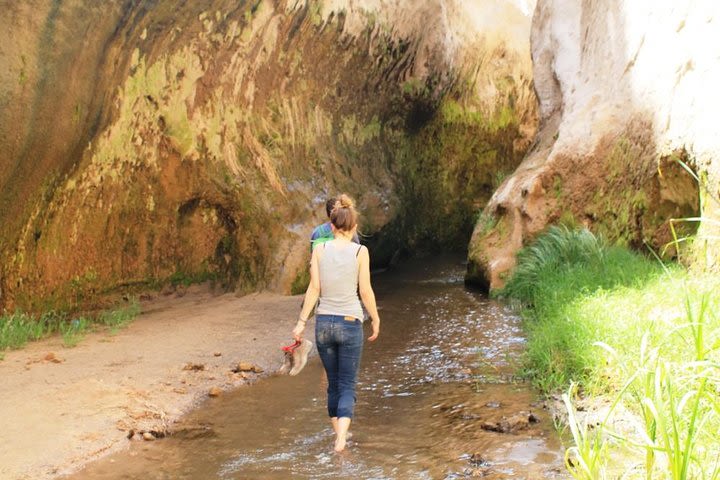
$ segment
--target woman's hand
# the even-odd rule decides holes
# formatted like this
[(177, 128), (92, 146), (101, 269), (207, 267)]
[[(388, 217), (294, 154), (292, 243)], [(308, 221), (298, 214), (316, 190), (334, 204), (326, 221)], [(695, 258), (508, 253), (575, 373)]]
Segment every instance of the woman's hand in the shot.
[(368, 341), (374, 341), (378, 338), (379, 334), (379, 321), (377, 322), (373, 321), (372, 324), (372, 334), (369, 338), (368, 336)]
[(305, 323), (303, 322), (298, 322), (292, 332), (293, 333), (293, 337), (296, 341), (300, 341), (302, 340), (302, 336), (305, 328)]

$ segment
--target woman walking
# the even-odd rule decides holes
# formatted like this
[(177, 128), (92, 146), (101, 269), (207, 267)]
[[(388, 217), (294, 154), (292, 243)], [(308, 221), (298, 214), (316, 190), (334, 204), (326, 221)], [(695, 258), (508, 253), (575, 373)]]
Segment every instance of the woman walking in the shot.
[(358, 293), (372, 321), (372, 333), (368, 340), (373, 341), (378, 338), (380, 321), (370, 280), (370, 261), (368, 249), (351, 241), (357, 229), (357, 213), (350, 198), (343, 193), (329, 216), (335, 239), (319, 245), (313, 250), (310, 271), (310, 283), (306, 292), (302, 310), (293, 334), (295, 340), (301, 340), (306, 322), (319, 298), (316, 316), (316, 344), (328, 379), (327, 398), (328, 413), (336, 435), (334, 448), (337, 453), (344, 450), (356, 400), (355, 390), (363, 343), (362, 321), (364, 316)]

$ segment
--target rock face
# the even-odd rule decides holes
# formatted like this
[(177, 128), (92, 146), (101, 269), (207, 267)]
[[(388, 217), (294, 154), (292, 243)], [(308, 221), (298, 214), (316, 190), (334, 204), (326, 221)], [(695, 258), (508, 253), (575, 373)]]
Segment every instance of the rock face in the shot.
[[(539, 0), (533, 19), (531, 44), (535, 87), (540, 107), (540, 130), (532, 148), (515, 173), (499, 186), (477, 223), (470, 243), (468, 278), (493, 288), (502, 286), (506, 274), (513, 268), (516, 250), (548, 225), (560, 221), (584, 225), (613, 239), (639, 248), (646, 243), (659, 250), (672, 240), (668, 219), (694, 217), (698, 211), (698, 185), (676, 160), (682, 160), (701, 175), (706, 217), (717, 215), (720, 180), (720, 138), (717, 134), (715, 117), (720, 108), (720, 96), (713, 91), (720, 81), (720, 4), (711, 0), (694, 2), (641, 2), (614, 0), (579, 2), (572, 0)], [(699, 234), (707, 234), (713, 223), (705, 222)], [(706, 260), (717, 267), (717, 255)]]
[(324, 220), (323, 204), (326, 196), (344, 190), (357, 198), (364, 228), (376, 261), (389, 261), (398, 251), (462, 246), (469, 236), (475, 216), (504, 176), (515, 170), (535, 134), (537, 119), (528, 41), (532, 3), (521, 0), (324, 1), (217, 0), (136, 2), (116, 0), (112, 2), (31, 0), (5, 3), (0, 16), (0, 145), (0, 308), (74, 308), (95, 302), (102, 294), (128, 288), (143, 289), (210, 279), (225, 287), (244, 291), (266, 288), (287, 292), (302, 289), (309, 251), (307, 239), (312, 226)]

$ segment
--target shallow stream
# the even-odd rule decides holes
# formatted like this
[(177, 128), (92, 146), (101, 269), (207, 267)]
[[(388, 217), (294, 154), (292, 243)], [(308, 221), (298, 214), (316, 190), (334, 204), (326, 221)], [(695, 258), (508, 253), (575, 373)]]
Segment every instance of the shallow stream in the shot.
[(383, 324), (380, 339), (374, 344), (366, 343), (361, 368), (357, 408), (347, 453), (332, 454), (333, 434), (326, 416), (323, 369), (315, 355), (298, 377), (274, 376), (214, 399), (183, 419), (177, 433), (160, 441), (135, 443), (130, 449), (97, 462), (70, 478), (81, 479), (273, 479), (308, 478), (389, 479), (519, 478), (563, 478), (562, 449), (548, 415), (529, 386), (513, 376), (525, 343), (519, 320), (506, 307), (464, 287), (462, 260), (448, 257), (416, 261), (373, 278)]

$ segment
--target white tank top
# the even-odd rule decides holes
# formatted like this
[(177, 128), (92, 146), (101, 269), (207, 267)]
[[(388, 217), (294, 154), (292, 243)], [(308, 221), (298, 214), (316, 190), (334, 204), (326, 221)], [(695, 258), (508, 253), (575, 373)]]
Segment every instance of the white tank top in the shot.
[(364, 316), (360, 300), (358, 296), (358, 271), (357, 256), (361, 246), (355, 243), (349, 242), (345, 244), (334, 241), (324, 243), (324, 250), (319, 261), (320, 285), (320, 294), (319, 305), (317, 309), (318, 314), (350, 316), (362, 321)]

